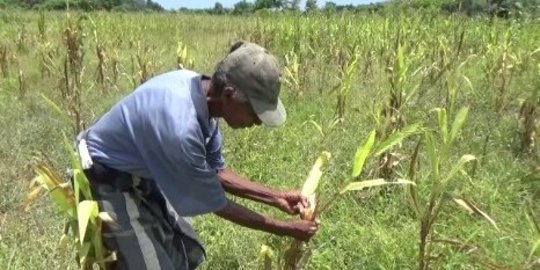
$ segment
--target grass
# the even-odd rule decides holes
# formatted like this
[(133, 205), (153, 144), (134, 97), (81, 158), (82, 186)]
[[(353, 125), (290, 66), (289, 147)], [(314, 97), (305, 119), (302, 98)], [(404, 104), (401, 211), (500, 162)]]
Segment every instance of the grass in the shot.
[[(161, 14), (85, 14), (83, 48), (85, 53), (82, 74), (83, 123), (89, 125), (125, 94), (129, 93), (139, 70), (138, 56), (147, 63), (148, 72), (154, 75), (177, 67), (177, 49), (179, 41), (185, 45), (197, 71), (210, 74), (215, 64), (226, 52), (231, 41), (242, 38), (264, 43), (285, 63), (285, 55), (293, 50), (298, 57), (300, 90), (284, 87), (282, 93), (289, 115), (287, 123), (279, 129), (254, 128), (249, 130), (231, 131), (223, 122), (225, 158), (229, 166), (249, 178), (281, 189), (299, 189), (317, 156), (325, 149), (333, 155), (322, 179), (318, 194), (331, 196), (349, 177), (356, 148), (378, 124), (374, 116), (384, 107), (381, 102), (389, 99), (392, 79), (404, 76), (397, 89), (405, 93), (419, 85), (411, 99), (400, 105), (399, 116), (408, 124), (422, 122), (426, 128), (436, 130), (438, 126), (433, 108), (456, 104), (447, 108), (450, 120), (461, 106), (469, 106), (469, 116), (449, 155), (449, 163), (456, 162), (462, 154), (474, 154), (479, 160), (473, 177), (459, 176), (449, 190), (474, 201), (497, 222), (500, 233), (481, 217), (469, 215), (455, 204), (445, 205), (433, 229), (437, 239), (461, 241), (475, 246), (497, 264), (515, 268), (525, 266), (534, 244), (540, 237), (531, 220), (531, 210), (539, 219), (540, 177), (531, 170), (538, 166), (538, 146), (530, 153), (521, 152), (519, 121), (520, 100), (525, 99), (540, 88), (538, 77), (539, 54), (533, 54), (540, 36), (538, 21), (494, 21), (490, 23), (487, 19), (423, 15), (406, 17), (398, 14), (359, 16), (351, 15), (331, 17), (317, 16), (240, 17)], [(65, 13), (44, 12), (46, 48), (51, 48), (55, 67), (50, 77), (42, 75), (39, 48), (44, 48), (38, 30), (39, 13), (0, 10), (0, 48), (8, 48), (9, 77), (0, 77), (0, 244), (0, 269), (65, 269), (75, 267), (74, 252), (58, 250), (57, 244), (62, 232), (63, 221), (44, 197), (28, 212), (23, 211), (26, 189), (33, 175), (31, 160), (47, 158), (62, 172), (69, 164), (62, 142), (62, 131), (69, 135), (72, 130), (43, 100), (42, 94), (63, 105), (59, 90), (65, 49), (61, 37), (66, 25)], [(308, 269), (418, 269), (418, 221), (408, 203), (406, 187), (393, 187), (346, 194), (321, 217), (322, 227), (312, 243), (315, 248)], [(202, 269), (262, 269), (263, 262), (258, 258), (261, 245), (265, 244), (275, 250), (281, 250), (290, 240), (243, 228), (209, 215), (195, 218), (195, 227), (206, 246), (210, 258)], [(340, 87), (340, 71), (347, 55), (339, 50), (351, 49), (355, 41), (358, 46), (358, 67), (347, 95), (343, 121), (327, 130), (336, 113), (336, 87)], [(478, 260), (448, 244), (433, 243), (432, 256), (439, 257), (430, 264), (436, 269), (484, 269)], [(108, 56), (118, 54), (119, 74), (116, 84), (100, 83), (95, 72), (99, 64), (92, 30), (95, 30)], [(417, 171), (419, 196), (424, 199), (429, 196), (431, 181), (425, 146), (421, 146)], [(512, 39), (506, 51), (515, 70), (505, 89), (504, 100), (500, 98), (501, 84), (496, 77), (506, 38)], [(400, 42), (407, 67), (402, 75), (386, 69), (388, 65), (395, 66), (395, 43)], [(232, 198), (255, 210), (281, 218), (290, 218), (275, 210), (240, 199)], [(444, 59), (452, 59), (462, 30), (465, 34), (460, 55), (440, 75), (440, 81), (432, 81), (447, 63)], [(411, 157), (418, 138), (413, 136), (392, 151)], [(377, 178), (377, 160), (366, 163), (362, 179)], [(393, 168), (395, 175), (406, 179), (410, 160), (406, 158)], [(18, 75), (20, 69), (24, 72), (25, 94), (21, 96)], [(447, 100), (447, 89), (457, 88), (454, 100)], [(311, 124), (309, 120), (315, 121), (324, 129), (325, 137)], [(540, 259), (540, 249), (532, 254), (533, 261)], [(111, 76), (111, 66), (105, 66), (105, 76)], [(400, 129), (397, 124), (385, 130)], [(472, 172), (471, 166), (466, 166), (465, 171)]]

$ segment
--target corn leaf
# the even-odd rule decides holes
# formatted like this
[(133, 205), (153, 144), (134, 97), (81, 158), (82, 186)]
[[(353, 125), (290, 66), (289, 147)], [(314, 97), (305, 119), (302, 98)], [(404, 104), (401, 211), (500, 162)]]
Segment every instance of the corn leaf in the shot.
[(79, 203), (78, 212), (79, 238), (82, 245), (84, 242), (84, 238), (86, 234), (87, 228), (89, 222), (94, 222), (95, 218), (98, 214), (98, 206), (96, 201), (85, 200)]
[(35, 200), (39, 195), (43, 188), (42, 186), (38, 186), (34, 188), (26, 195), (26, 199), (24, 207), (24, 211), (28, 211)]
[(62, 121), (66, 123), (71, 123), (70, 117), (69, 117), (67, 113), (60, 108), (55, 102), (48, 98), (43, 94), (41, 94), (41, 95), (44, 100), (49, 106), (51, 108), (60, 116), (61, 116)]
[(71, 217), (75, 217), (75, 204), (73, 196), (69, 191), (69, 187), (62, 183), (60, 181), (59, 177), (55, 174), (50, 169), (43, 165), (38, 165), (36, 169), (37, 176), (35, 179), (48, 191), (54, 203), (63, 211)]
[(301, 193), (304, 197), (309, 197), (314, 194), (318, 186), (322, 173), (321, 169), (324, 164), (331, 158), (331, 154), (329, 152), (323, 151), (313, 166), (303, 186)]
[(71, 167), (73, 170), (77, 169), (82, 170), (81, 162), (78, 154), (74, 149), (74, 145), (72, 145), (72, 143), (64, 133), (63, 136), (64, 134), (63, 138), (65, 147), (68, 153), (70, 153), (71, 163)]
[(274, 256), (274, 253), (271, 248), (266, 245), (262, 245), (259, 254), (259, 259), (263, 261), (263, 269), (266, 270), (272, 270), (273, 268), (272, 264), (272, 260)]
[[(92, 199), (92, 196), (88, 180), (85, 175), (81, 170), (77, 169), (76, 168), (73, 172), (74, 176), (74, 181), (80, 191), (84, 197), (84, 199), (88, 200)], [(79, 198), (77, 198), (77, 201), (79, 201)]]
[(79, 259), (80, 269), (83, 270), (87, 269), (86, 265), (88, 258), (89, 253), (91, 248), (91, 244), (90, 242), (86, 242), (82, 244), (81, 247), (78, 252)]
[(58, 243), (58, 247), (57, 248), (60, 254), (63, 254), (66, 250), (67, 245), (69, 242), (70, 238), (68, 234), (63, 234), (60, 239)]
[(400, 131), (392, 134), (384, 141), (377, 145), (376, 150), (375, 148), (373, 156), (377, 156), (385, 152), (390, 148), (397, 144), (401, 143), (404, 139), (421, 131), (420, 126), (421, 128), (420, 124), (416, 123), (416, 124), (409, 125), (404, 128)]
[(417, 185), (413, 182), (408, 180), (402, 179), (398, 179), (395, 181), (387, 181), (381, 178), (379, 179), (368, 180), (350, 183), (338, 192), (341, 194), (343, 194), (349, 191), (362, 190), (362, 189), (372, 187), (384, 185), (401, 184), (406, 184)]
[[(101, 221), (100, 219), (96, 219), (96, 223), (95, 230), (92, 237), (92, 246), (94, 250), (94, 259), (98, 261), (100, 261), (104, 259), (104, 249), (102, 241), (101, 226)], [(105, 265), (101, 265), (102, 267), (100, 268), (105, 269)]]
[(533, 257), (534, 253), (535, 255), (536, 250), (540, 248), (540, 239), (538, 239), (533, 246), (529, 254), (527, 261), (532, 261)]
[(467, 155), (463, 155), (458, 162), (451, 170), (448, 174), (443, 181), (443, 183), (445, 183), (454, 177), (456, 173), (460, 171), (465, 164), (471, 161), (476, 160), (476, 157), (472, 155), (466, 154)]
[(438, 108), (434, 110), (437, 111), (438, 116), (438, 120), (440, 135), (442, 140), (444, 144), (446, 144), (448, 136), (448, 130), (447, 117), (446, 110), (443, 108)]
[(487, 221), (497, 229), (497, 231), (500, 231), (497, 225), (493, 219), (488, 215), (477, 207), (473, 202), (464, 198), (456, 196), (452, 196), (452, 200), (457, 204), (467, 211), (470, 214), (478, 214), (485, 218)]
[(375, 140), (376, 131), (374, 129), (369, 135), (365, 143), (357, 149), (353, 165), (352, 177), (354, 178), (358, 177), (361, 173), (364, 165), (364, 163), (374, 144)]
[(450, 131), (449, 139), (449, 143), (452, 143), (460, 131), (467, 117), (468, 111), (468, 107), (464, 107), (457, 113), (456, 118), (455, 118)]
[(320, 134), (322, 136), (324, 136), (324, 133), (322, 128), (319, 124), (312, 120), (307, 121), (314, 126)]
[(264, 257), (268, 256), (273, 257), (274, 255), (273, 250), (268, 246), (263, 244), (262, 246), (261, 244), (261, 250), (260, 248), (259, 256)]
[(426, 142), (426, 146), (427, 154), (431, 169), (434, 177), (438, 179), (439, 173), (439, 164), (436, 146), (435, 141), (432, 134), (430, 132), (426, 132), (425, 134)]

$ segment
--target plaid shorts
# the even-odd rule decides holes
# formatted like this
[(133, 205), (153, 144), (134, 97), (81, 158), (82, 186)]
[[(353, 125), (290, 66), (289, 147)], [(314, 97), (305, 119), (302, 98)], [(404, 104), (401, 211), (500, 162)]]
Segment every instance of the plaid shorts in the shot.
[(89, 181), (94, 198), (98, 203), (101, 211), (108, 212), (117, 224), (103, 224), (102, 233), (105, 246), (110, 250), (117, 252), (117, 261), (108, 265), (106, 269), (128, 270), (153, 270), (194, 269), (204, 261), (206, 254), (188, 220), (178, 215), (163, 196), (153, 180), (136, 177), (107, 167), (95, 162), (91, 169), (85, 171)]

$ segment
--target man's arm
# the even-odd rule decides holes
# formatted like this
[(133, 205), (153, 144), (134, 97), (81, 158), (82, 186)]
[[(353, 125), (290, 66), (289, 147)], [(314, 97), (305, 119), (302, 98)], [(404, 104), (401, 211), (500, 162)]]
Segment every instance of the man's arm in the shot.
[(282, 197), (280, 192), (273, 190), (258, 183), (253, 182), (245, 179), (241, 177), (229, 169), (223, 169), (218, 171), (218, 178), (225, 191), (236, 196), (264, 203), (270, 205), (275, 205), (278, 199)]
[(278, 191), (268, 188), (261, 184), (244, 179), (229, 169), (223, 169), (218, 171), (218, 178), (225, 191), (236, 196), (264, 203), (276, 207), (285, 212), (292, 215), (299, 214), (308, 204), (307, 199), (302, 196), (299, 192), (291, 191)]
[(287, 222), (282, 221), (263, 216), (247, 208), (228, 200), (228, 204), (222, 209), (216, 212), (217, 215), (223, 218), (245, 227), (263, 231), (282, 236), (290, 236), (303, 241), (307, 241), (314, 235), (318, 228), (318, 224), (313, 221), (300, 220)]

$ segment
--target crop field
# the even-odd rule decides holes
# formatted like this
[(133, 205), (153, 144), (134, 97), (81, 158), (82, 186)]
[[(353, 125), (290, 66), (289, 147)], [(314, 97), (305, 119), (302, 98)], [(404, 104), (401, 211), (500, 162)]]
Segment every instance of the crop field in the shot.
[[(41, 12), (0, 10), (0, 269), (76, 269), (74, 246), (60, 247), (59, 241), (63, 233), (64, 220), (47, 196), (41, 194), (31, 206), (26, 201), (36, 162), (46, 162), (63, 174), (69, 166), (69, 156), (64, 145), (64, 136), (70, 138), (97, 119), (118, 100), (154, 75), (182, 67), (211, 75), (214, 67), (235, 40), (248, 40), (265, 46), (278, 57), (283, 67), (282, 99), (287, 109), (288, 119), (284, 126), (274, 129), (259, 127), (234, 131), (223, 124), (225, 158), (228, 166), (250, 179), (281, 189), (300, 189), (321, 151), (328, 151), (332, 156), (325, 167), (317, 194), (321, 201), (337, 198), (320, 217), (321, 227), (308, 246), (310, 255), (304, 269), (540, 269), (540, 171), (538, 138), (540, 110), (540, 21), (529, 19), (520, 20), (394, 11), (373, 15), (338, 14), (332, 15), (303, 15), (262, 13), (254, 16), (219, 16), (186, 14)], [(243, 228), (209, 214), (194, 218), (194, 227), (207, 249), (208, 257), (201, 269), (278, 269), (290, 239)], [(348, 182), (382, 179), (390, 182), (405, 179), (417, 184), (365, 188), (335, 196)], [(294, 218), (267, 207), (231, 197), (236, 201), (262, 213), (284, 219)], [(366, 154), (361, 174), (356, 159)], [(261, 247), (268, 247), (272, 252), (261, 252)]]

